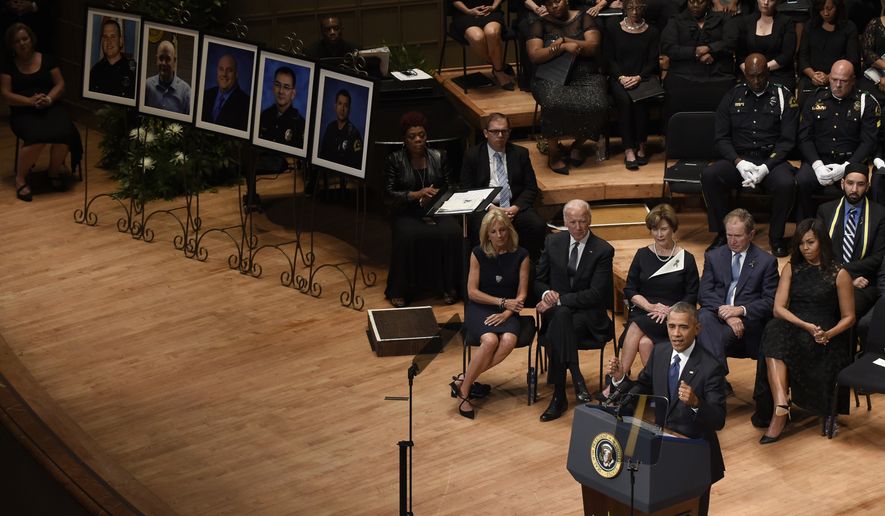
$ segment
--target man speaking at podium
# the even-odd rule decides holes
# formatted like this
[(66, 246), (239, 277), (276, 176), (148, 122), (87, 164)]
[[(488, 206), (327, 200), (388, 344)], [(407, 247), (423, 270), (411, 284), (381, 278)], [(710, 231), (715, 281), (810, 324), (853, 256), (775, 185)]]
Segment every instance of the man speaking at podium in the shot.
[[(702, 438), (710, 443), (710, 475), (712, 484), (724, 477), (724, 464), (716, 432), (724, 427), (726, 410), (725, 383), (725, 371), (721, 364), (701, 346), (696, 345), (695, 338), (700, 328), (695, 307), (685, 302), (679, 302), (671, 307), (667, 320), (667, 327), (670, 343), (662, 343), (655, 346), (650, 358), (630, 391), (636, 393), (663, 396), (670, 400), (669, 405), (656, 403), (656, 424), (691, 438)], [(610, 360), (608, 371), (617, 390), (626, 377), (616, 356)], [(707, 515), (710, 492), (709, 487), (699, 500), (699, 515)]]

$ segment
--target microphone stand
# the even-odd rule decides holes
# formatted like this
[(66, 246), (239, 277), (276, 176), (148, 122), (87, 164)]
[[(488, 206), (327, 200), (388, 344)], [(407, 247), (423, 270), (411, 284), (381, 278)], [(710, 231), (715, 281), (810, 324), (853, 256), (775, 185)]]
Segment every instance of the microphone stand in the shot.
[[(412, 424), (413, 412), (413, 405), (412, 401), (414, 377), (418, 374), (419, 370), (418, 365), (413, 362), (407, 370), (409, 393), (408, 392), (409, 436), (407, 441), (398, 441), (399, 453), (400, 514), (403, 516), (412, 516), (412, 450), (414, 443), (412, 439), (413, 423)], [(408, 504), (408, 511), (406, 508)]]

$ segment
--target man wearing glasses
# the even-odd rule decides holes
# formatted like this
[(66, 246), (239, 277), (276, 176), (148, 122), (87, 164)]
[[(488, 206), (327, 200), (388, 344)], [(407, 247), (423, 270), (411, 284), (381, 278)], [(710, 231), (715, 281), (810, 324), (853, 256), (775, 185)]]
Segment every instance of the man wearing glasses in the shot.
[(296, 79), (294, 71), (290, 68), (285, 66), (279, 68), (275, 73), (272, 89), (274, 96), (274, 104), (261, 112), (259, 123), (259, 138), (270, 141), (299, 148), (303, 146), (303, 139), (305, 124), (305, 120), (293, 105), (293, 101), (297, 93), (296, 88)]
[[(509, 143), (510, 131), (509, 119), (501, 113), (492, 113), (488, 117), (484, 134), (486, 141), (465, 151), (460, 177), (461, 187), (473, 189), (495, 187), (503, 188), (488, 209), (500, 209), (509, 216), (520, 238), (520, 245), (528, 251), (533, 262), (538, 260), (546, 232), (546, 226), (544, 221), (533, 208), (538, 192), (536, 177), (527, 150), (523, 147)], [(468, 221), (469, 233), (474, 244), (478, 243), (478, 232), (484, 213), (473, 213)]]

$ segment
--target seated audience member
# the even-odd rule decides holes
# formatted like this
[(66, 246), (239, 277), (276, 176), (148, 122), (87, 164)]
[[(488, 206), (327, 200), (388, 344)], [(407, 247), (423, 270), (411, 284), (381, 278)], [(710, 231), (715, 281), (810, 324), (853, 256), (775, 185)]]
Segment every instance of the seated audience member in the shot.
[(876, 285), (877, 275), (885, 253), (885, 207), (869, 200), (866, 196), (868, 185), (868, 170), (865, 164), (849, 163), (845, 170), (845, 174), (840, 183), (844, 195), (839, 199), (828, 202), (820, 206), (817, 211), (817, 219), (824, 225), (832, 242), (832, 251), (833, 259), (842, 266), (850, 276), (854, 287), (854, 303), (857, 319), (871, 309), (878, 297), (878, 290)]
[(676, 243), (675, 234), (678, 228), (678, 221), (675, 210), (669, 204), (661, 204), (654, 207), (646, 216), (645, 223), (651, 234), (653, 241), (650, 245), (640, 248), (635, 254), (626, 279), (623, 298), (629, 301), (630, 308), (622, 339), (622, 348), (620, 354), (621, 369), (629, 373), (638, 351), (643, 365), (647, 364), (654, 345), (668, 340), (666, 322), (671, 306), (680, 301), (694, 305), (697, 301), (699, 277), (696, 261), (693, 255)]
[(506, 213), (501, 210), (492, 210), (483, 217), (480, 232), (480, 244), (473, 249), (470, 259), (467, 289), (468, 299), (465, 304), (465, 325), (469, 341), (480, 342), (478, 350), (474, 351), (463, 378), (456, 377), (450, 385), (453, 397), (459, 398), (459, 414), (472, 420), (476, 414), (471, 405), (471, 387), (479, 375), (501, 362), (515, 347), (520, 330), (519, 314), (528, 295), (530, 263), (527, 251), (518, 246), (518, 235)]
[(640, 166), (648, 164), (649, 158), (646, 147), (646, 142), (648, 131), (649, 107), (653, 100), (648, 98), (634, 103), (627, 91), (637, 88), (643, 82), (658, 77), (660, 37), (658, 30), (646, 22), (644, 18), (646, 0), (625, 0), (624, 5), (625, 17), (608, 32), (609, 38), (606, 45), (611, 91), (617, 105), (619, 128), (625, 151), (625, 167), (630, 170), (638, 170)]
[[(460, 177), (461, 186), (472, 189), (494, 187), (502, 187), (501, 191), (490, 206), (489, 211), (499, 210), (506, 214), (518, 232), (522, 246), (527, 250), (533, 262), (537, 262), (546, 232), (546, 224), (533, 207), (538, 191), (535, 173), (530, 160), (528, 151), (523, 147), (509, 143), (510, 129), (509, 121), (505, 115), (498, 113), (493, 113), (487, 118), (486, 127), (483, 131), (486, 141), (467, 150), (464, 156)], [(468, 219), (471, 241), (478, 242), (479, 228), (483, 218), (483, 213), (474, 213)]]
[[(874, 95), (880, 102), (885, 100), (885, 10), (882, 16), (874, 17), (866, 26), (862, 36), (862, 55), (863, 67), (858, 80), (860, 88)], [(869, 74), (865, 71), (871, 67), (875, 72)], [(880, 79), (876, 80), (877, 75)]]
[(747, 57), (744, 68), (745, 81), (732, 89), (722, 100), (717, 110), (715, 127), (716, 147), (722, 158), (704, 169), (701, 180), (708, 217), (708, 230), (718, 233), (708, 250), (723, 245), (726, 241), (723, 223), (729, 201), (729, 192), (744, 187), (759, 188), (771, 196), (771, 221), (769, 231), (769, 240), (772, 252), (777, 256), (786, 256), (787, 252), (783, 240), (786, 221), (793, 204), (795, 193), (793, 168), (787, 160), (787, 155), (795, 145), (797, 125), (797, 103), (788, 89), (769, 81), (765, 57), (757, 53)]
[(304, 53), (309, 57), (317, 59), (340, 58), (358, 49), (357, 45), (345, 40), (343, 35), (344, 31), (343, 26), (340, 20), (337, 16), (327, 16), (320, 19), (321, 39), (306, 48)]
[(50, 162), (48, 172), (54, 189), (63, 190), (66, 186), (64, 159), (70, 150), (72, 168), (76, 168), (82, 156), (82, 149), (79, 133), (70, 118), (66, 109), (58, 103), (65, 90), (65, 82), (55, 58), (51, 55), (35, 51), (35, 35), (29, 27), (20, 23), (14, 23), (6, 32), (4, 41), (13, 54), (0, 74), (0, 92), (10, 107), (10, 129), (22, 142), (16, 165), (15, 185), (17, 198), (26, 202), (32, 201), (32, 193), (27, 182), (27, 177), (45, 144), (50, 144)]
[(394, 307), (402, 307), (420, 290), (430, 290), (441, 294), (446, 304), (454, 304), (458, 286), (461, 255), (461, 228), (453, 217), (445, 216), (429, 219), (424, 216), (432, 198), (449, 184), (450, 171), (445, 152), (427, 147), (427, 120), (421, 113), (410, 112), (403, 115), (400, 122), (404, 143), (403, 148), (388, 155), (385, 162), (386, 180), (385, 197), (391, 208), (392, 249), (385, 295)]
[(797, 219), (809, 218), (816, 212), (816, 203), (813, 197), (825, 187), (838, 182), (843, 177), (847, 163), (867, 163), (876, 153), (880, 120), (880, 107), (874, 97), (855, 88), (855, 78), (852, 64), (846, 60), (840, 60), (833, 64), (829, 77), (830, 90), (819, 90), (809, 97), (802, 109), (798, 135), (798, 146), (803, 158), (803, 163), (796, 174), (797, 188)]
[(531, 81), (534, 74), (534, 68), (528, 56), (526, 48), (526, 40), (531, 36), (531, 26), (538, 18), (547, 16), (547, 10), (542, 0), (525, 0), (519, 5), (516, 25), (516, 29), (519, 41), (517, 50), (519, 54), (520, 70), (519, 68), (518, 85), (521, 91), (531, 91)]
[[(725, 232), (728, 244), (706, 252), (698, 296), (700, 330), (699, 340), (708, 352), (718, 360), (728, 375), (727, 355), (747, 357), (757, 360), (757, 384), (753, 391), (757, 409), (752, 418), (755, 424), (766, 426), (772, 410), (771, 398), (764, 369), (764, 359), (760, 360), (760, 340), (765, 325), (772, 316), (774, 297), (778, 281), (778, 265), (776, 259), (752, 243), (755, 233), (755, 222), (751, 214), (744, 209), (738, 208), (728, 213), (724, 218)], [(758, 372), (761, 366), (763, 373)]]
[(478, 57), (492, 66), (492, 75), (495, 82), (505, 90), (512, 91), (516, 88), (513, 78), (505, 69), (504, 56), (504, 43), (502, 39), (502, 31), (505, 24), (504, 14), (499, 8), (502, 0), (444, 0), (452, 2), (455, 9), (455, 14), (452, 20), (452, 30), (458, 33), (462, 33), (469, 44), (470, 50)]
[(797, 46), (797, 41), (794, 21), (786, 16), (776, 13), (776, 0), (757, 0), (757, 12), (735, 19), (733, 23), (738, 29), (738, 43), (736, 52), (737, 62), (741, 63), (742, 71), (744, 61), (748, 55), (755, 53), (763, 54), (767, 62), (770, 79), (792, 91), (795, 87), (794, 66), (794, 56)]
[(714, 111), (724, 94), (734, 86), (735, 78), (734, 74), (733, 53), (737, 38), (737, 33), (733, 24), (727, 23), (729, 17), (724, 13), (711, 10), (709, 0), (688, 0), (686, 9), (669, 20), (661, 36), (661, 53), (669, 59), (669, 66), (664, 85), (667, 92), (667, 104), (666, 111), (668, 115), (683, 111)]
[[(555, 59), (574, 59), (564, 85), (544, 78), (536, 73), (532, 88), (532, 95), (541, 107), (541, 131), (548, 144), (548, 165), (555, 173), (568, 174), (570, 166), (580, 166), (586, 159), (582, 146), (587, 139), (598, 140), (604, 122), (607, 108), (606, 79), (600, 70), (601, 44), (601, 32), (594, 20), (583, 11), (569, 10), (566, 0), (546, 0), (545, 5), (549, 13), (547, 17), (539, 19), (533, 24), (531, 37), (526, 44), (530, 59), (538, 67)], [(566, 134), (574, 138), (568, 158), (560, 156), (558, 140)]]
[(859, 62), (859, 46), (857, 29), (851, 21), (847, 20), (844, 0), (816, 0), (812, 16), (802, 35), (798, 54), (799, 86), (800, 101), (820, 87), (828, 87), (828, 72), (836, 61), (842, 59), (849, 60), (856, 68)]
[[(679, 302), (673, 306), (667, 317), (668, 342), (663, 343), (656, 348), (631, 389), (638, 393), (666, 397), (670, 403), (657, 402), (654, 406), (656, 424), (691, 438), (702, 439), (709, 443), (710, 480), (713, 484), (724, 477), (724, 463), (716, 431), (725, 427), (726, 401), (724, 389), (724, 371), (712, 356), (701, 346), (697, 346), (698, 320), (694, 304)], [(608, 366), (608, 373), (616, 384), (620, 384), (627, 376), (616, 356), (612, 357)], [(698, 514), (704, 516), (708, 515), (710, 487), (698, 499)]]
[(768, 428), (759, 441), (762, 445), (777, 442), (788, 421), (792, 402), (823, 417), (829, 414), (833, 402), (835, 377), (849, 360), (847, 332), (855, 322), (851, 280), (849, 273), (842, 268), (831, 250), (831, 242), (823, 222), (813, 219), (805, 219), (798, 224), (792, 241), (790, 261), (783, 267), (774, 301), (774, 318), (767, 324), (762, 337), (762, 351), (767, 364), (768, 379), (776, 405)]
[(542, 318), (540, 341), (544, 344), (549, 361), (548, 382), (555, 387), (549, 406), (539, 418), (543, 422), (558, 419), (568, 406), (565, 390), (566, 372), (570, 370), (578, 402), (589, 402), (591, 399), (579, 367), (578, 349), (584, 349), (588, 342), (605, 343), (613, 338), (614, 328), (606, 310), (612, 308), (613, 291), (612, 278), (613, 247), (590, 231), (591, 214), (589, 205), (583, 200), (571, 200), (563, 207), (563, 218), (568, 230), (547, 236), (538, 266), (534, 287), (541, 300), (535, 307)]

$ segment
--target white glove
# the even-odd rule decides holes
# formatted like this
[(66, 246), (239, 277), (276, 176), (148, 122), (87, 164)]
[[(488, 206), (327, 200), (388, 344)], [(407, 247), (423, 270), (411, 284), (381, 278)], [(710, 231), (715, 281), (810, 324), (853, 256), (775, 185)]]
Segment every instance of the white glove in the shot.
[(877, 157), (873, 161), (874, 166), (876, 170), (881, 170), (879, 169), (885, 168), (885, 163), (882, 159)]
[(769, 170), (765, 164), (757, 166), (754, 175), (754, 184), (758, 184), (769, 174)]
[(813, 170), (817, 178), (819, 183), (823, 186), (828, 186), (833, 182), (830, 176), (831, 170), (820, 160), (816, 160), (812, 165)]
[(844, 172), (848, 163), (847, 161), (842, 164), (831, 164), (826, 167), (831, 171), (827, 177), (831, 182), (835, 182), (839, 180), (844, 176)]
[(737, 169), (744, 181), (745, 182), (752, 181), (753, 173), (755, 165), (745, 160), (740, 160), (736, 166)]

